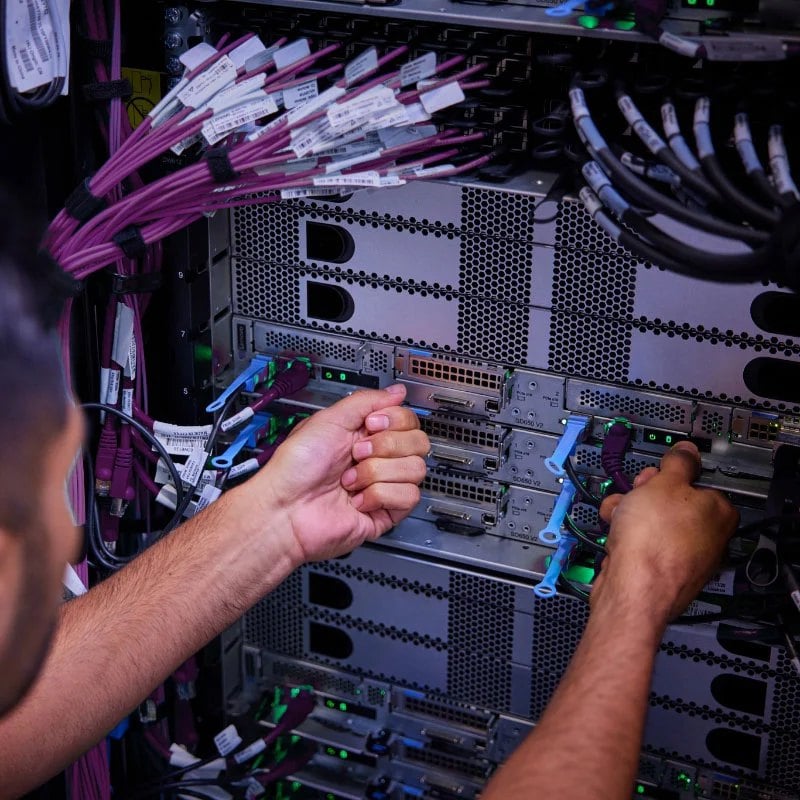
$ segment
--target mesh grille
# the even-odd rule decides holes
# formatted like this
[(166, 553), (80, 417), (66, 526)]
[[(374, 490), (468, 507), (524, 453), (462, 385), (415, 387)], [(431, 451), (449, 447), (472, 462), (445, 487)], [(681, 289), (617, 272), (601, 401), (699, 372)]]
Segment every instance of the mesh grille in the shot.
[(527, 357), (527, 344), (530, 320), (530, 311), (528, 305), (513, 305), (476, 297), (459, 296), (459, 317), (457, 339), (459, 351), (477, 357), (506, 364), (525, 365)]
[(559, 211), (556, 223), (556, 237), (555, 242), (557, 248), (576, 249), (607, 253), (617, 256), (625, 256), (627, 251), (614, 242), (592, 219), (590, 214), (586, 211), (582, 203), (574, 201), (566, 201), (559, 204)]
[(671, 403), (667, 401), (635, 396), (611, 391), (585, 389), (580, 392), (577, 404), (582, 408), (611, 416), (624, 415), (633, 418), (647, 418), (657, 420), (664, 423), (672, 423), (684, 425), (688, 422), (688, 411), (684, 406)]
[(449, 694), (505, 712), (511, 708), (511, 665), (513, 650), (514, 590), (512, 585), (461, 573), (453, 573), (450, 577), (450, 600), (448, 618), (448, 637), (451, 649), (448, 665), (447, 685)]
[(232, 214), (232, 248), (235, 255), (285, 264), (296, 263), (300, 259), (299, 250), (298, 211), (295, 205), (268, 203), (266, 204), (245, 206), (235, 209)]
[(533, 621), (534, 629), (532, 690), (531, 703), (531, 714), (534, 719), (539, 717), (549, 701), (577, 646), (588, 616), (588, 606), (579, 599), (558, 595), (551, 598), (535, 601)]
[(357, 356), (358, 350), (356, 345), (324, 337), (291, 333), (280, 330), (270, 330), (265, 332), (258, 348), (270, 353), (291, 352), (301, 354), (312, 354), (317, 361), (324, 361), (357, 366)]
[(470, 187), (465, 187), (462, 192), (462, 212), (461, 223), (463, 232), (476, 233), (498, 238), (525, 240), (531, 236), (534, 206), (537, 199), (531, 195), (501, 192)]
[(474, 421), (464, 418), (452, 417), (447, 420), (437, 419), (431, 416), (422, 416), (419, 421), (423, 431), (430, 436), (449, 440), (455, 442), (496, 449), (502, 440), (499, 431), (475, 426)]
[(367, 700), (370, 705), (385, 705), (387, 701), (387, 692), (384, 690), (374, 686), (369, 686), (367, 690)]
[(404, 708), (412, 713), (420, 714), (444, 721), (449, 721), (480, 730), (485, 730), (488, 726), (492, 715), (488, 712), (449, 700), (438, 701), (429, 697), (424, 700), (416, 698), (408, 697), (404, 700)]
[(302, 273), (298, 270), (272, 263), (268, 264), (244, 259), (233, 259), (234, 296), (234, 308), (237, 313), (255, 318), (289, 324), (298, 324), (302, 322), (300, 315), (300, 278)]
[(371, 372), (377, 374), (385, 374), (389, 372), (390, 366), (388, 353), (383, 351), (372, 351), (367, 355), (365, 367)]
[(302, 616), (302, 582), (301, 573), (296, 571), (269, 595), (250, 610), (244, 617), (245, 643), (253, 645), (277, 653), (299, 657), (303, 655)]
[(703, 408), (699, 416), (699, 422), (700, 430), (710, 436), (719, 436), (725, 433), (726, 429), (726, 423), (725, 418), (721, 413)]
[(574, 521), (582, 528), (591, 530), (598, 529), (600, 524), (597, 509), (587, 504), (576, 503), (572, 508), (570, 514)]
[(485, 760), (459, 756), (426, 749), (406, 748), (403, 758), (408, 761), (425, 764), (453, 771), (473, 777), (485, 778), (490, 770), (490, 763)]
[(461, 385), (484, 388), (499, 391), (502, 385), (502, 376), (495, 373), (445, 362), (435, 359), (416, 356), (411, 356), (409, 360), (409, 375)]
[(429, 472), (422, 484), (422, 489), (449, 497), (475, 502), (492, 504), (496, 503), (502, 493), (500, 487), (492, 484), (467, 477), (446, 477)]
[(273, 665), (272, 673), (274, 677), (282, 682), (313, 686), (316, 690), (352, 696), (358, 696), (358, 683), (346, 679), (340, 676), (334, 675), (302, 665), (289, 662), (275, 661)]
[(571, 375), (593, 378), (605, 382), (609, 381), (624, 382), (628, 380), (632, 329), (630, 325), (610, 319), (554, 311), (551, 315), (548, 361), (550, 369)]

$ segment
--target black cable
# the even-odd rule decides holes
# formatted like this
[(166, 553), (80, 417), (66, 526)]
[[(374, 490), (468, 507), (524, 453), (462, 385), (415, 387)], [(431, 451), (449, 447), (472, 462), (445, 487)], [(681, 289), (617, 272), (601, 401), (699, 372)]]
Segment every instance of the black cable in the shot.
[(596, 553), (607, 554), (606, 548), (593, 539), (575, 523), (570, 514), (567, 514), (564, 521), (566, 526), (572, 535), (576, 537), (582, 545)]
[(760, 532), (776, 524), (787, 522), (796, 522), (800, 521), (800, 513), (792, 513), (772, 516), (761, 519), (748, 524), (737, 529), (734, 536), (745, 536), (755, 532)]
[(557, 584), (564, 592), (585, 602), (588, 603), (590, 599), (590, 594), (576, 585), (562, 574), (560, 574), (557, 580)]
[(575, 487), (577, 492), (583, 499), (587, 503), (597, 508), (601, 505), (602, 499), (592, 493), (584, 484), (577, 472), (571, 458), (569, 456), (564, 463), (564, 468), (569, 479)]

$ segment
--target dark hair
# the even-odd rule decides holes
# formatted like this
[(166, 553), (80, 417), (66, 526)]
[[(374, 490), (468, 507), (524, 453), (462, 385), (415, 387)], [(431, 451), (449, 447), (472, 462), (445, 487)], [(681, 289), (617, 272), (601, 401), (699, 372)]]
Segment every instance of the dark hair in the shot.
[(68, 400), (53, 327), (63, 305), (65, 284), (53, 266), (36, 253), (36, 236), (28, 220), (15, 210), (8, 197), (0, 191), (0, 357), (0, 518), (0, 525), (13, 532), (23, 532), (35, 522), (38, 505), (38, 481), (42, 459), (47, 458), (49, 440), (65, 427)]

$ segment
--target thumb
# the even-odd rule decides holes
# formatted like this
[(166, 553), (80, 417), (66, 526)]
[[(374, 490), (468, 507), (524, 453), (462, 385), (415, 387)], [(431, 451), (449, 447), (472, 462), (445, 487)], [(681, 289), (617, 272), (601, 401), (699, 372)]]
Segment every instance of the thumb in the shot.
[(693, 483), (699, 476), (701, 464), (700, 454), (696, 446), (688, 441), (683, 441), (672, 447), (663, 457), (661, 462), (660, 473), (680, 482)]
[(360, 390), (339, 401), (322, 413), (334, 415), (338, 424), (353, 432), (357, 432), (363, 427), (366, 417), (372, 413), (388, 407), (400, 405), (405, 398), (406, 390), (402, 384), (394, 384), (384, 390)]

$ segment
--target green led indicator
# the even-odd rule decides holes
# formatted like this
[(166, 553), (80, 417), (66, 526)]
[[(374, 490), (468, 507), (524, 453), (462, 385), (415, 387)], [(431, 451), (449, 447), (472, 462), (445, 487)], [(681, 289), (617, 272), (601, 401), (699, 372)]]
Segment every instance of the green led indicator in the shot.
[(706, 0), (706, 3), (707, 7), (713, 7), (715, 4), (715, 0)]
[(335, 708), (335, 703), (334, 701), (329, 699), (325, 703), (327, 707), (332, 709)]
[(342, 759), (347, 759), (349, 755), (347, 751), (343, 749), (339, 751), (339, 757)]
[(637, 784), (636, 791), (639, 794), (644, 794), (645, 792), (645, 787), (641, 784)]
[(334, 379), (333, 378), (333, 374), (331, 371), (327, 370), (324, 373), (324, 378), (330, 380)]
[(343, 372), (339, 372), (339, 380), (343, 382), (347, 382), (347, 373)]
[(673, 436), (668, 434), (666, 435), (665, 436), (665, 443), (669, 445), (673, 444)]
[(634, 20), (618, 20), (614, 22), (614, 27), (619, 30), (628, 31), (634, 29), (636, 24)]
[(213, 351), (211, 346), (203, 344), (194, 344), (194, 356), (196, 361), (201, 362), (211, 362), (213, 355)]
[(342, 702), (340, 703), (339, 704), (339, 710), (344, 712), (348, 710), (348, 707), (346, 703)]
[(386, 691), (382, 689), (380, 690), (380, 694), (383, 698), (386, 694)]
[(334, 794), (332, 793), (327, 793), (326, 796), (326, 800), (336, 800), (336, 798)]
[(302, 789), (302, 784), (298, 781), (294, 781), (291, 783), (291, 787), (292, 791), (298, 791), (301, 787)]
[(649, 434), (648, 435), (648, 440), (654, 442), (657, 440), (657, 436), (655, 433), (651, 433)]
[(589, 29), (594, 29), (598, 27), (600, 23), (598, 18), (594, 16), (590, 15), (583, 15), (578, 17), (577, 21), (580, 26)]
[(336, 754), (335, 748), (328, 746), (325, 751), (327, 755), (333, 756), (337, 755)]

